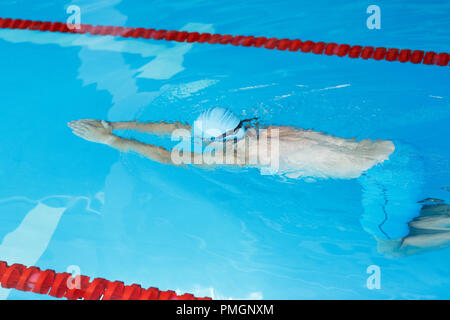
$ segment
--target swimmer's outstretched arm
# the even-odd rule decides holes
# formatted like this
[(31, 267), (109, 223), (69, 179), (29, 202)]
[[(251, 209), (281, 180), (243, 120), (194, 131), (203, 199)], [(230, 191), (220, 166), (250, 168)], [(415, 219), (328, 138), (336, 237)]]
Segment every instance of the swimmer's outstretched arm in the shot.
[[(172, 123), (162, 121), (156, 122), (148, 122), (126, 121), (120, 121), (118, 122), (107, 122), (112, 126), (112, 130), (134, 130), (146, 133), (158, 135), (171, 135), (174, 130), (179, 129), (183, 129), (191, 131), (191, 127), (188, 123), (174, 122), (170, 122)], [(76, 122), (83, 122), (88, 123), (94, 126), (101, 127), (101, 120), (83, 119)]]
[[(178, 166), (188, 164), (183, 162), (175, 163), (172, 159), (170, 151), (162, 147), (145, 143), (132, 139), (128, 139), (117, 136), (112, 133), (113, 127), (111, 124), (105, 121), (100, 121), (98, 124), (83, 120), (79, 121), (73, 121), (68, 124), (74, 134), (88, 141), (104, 144), (123, 152), (134, 151), (152, 160), (165, 164), (170, 164)], [(190, 152), (185, 154), (189, 163), (195, 163), (195, 158), (199, 156), (194, 153)], [(208, 166), (205, 164), (198, 164), (201, 166)]]
[(112, 135), (114, 137), (106, 144), (111, 147), (116, 149), (122, 152), (126, 152), (133, 151), (138, 153), (152, 160), (165, 164), (174, 164), (172, 160), (170, 151), (162, 147), (144, 143), (133, 139), (127, 139)]
[(162, 135), (171, 135), (174, 130), (180, 129), (184, 129), (190, 131), (191, 129), (191, 125), (179, 122), (173, 122), (171, 123), (162, 121), (156, 122), (148, 122), (126, 121), (122, 121), (120, 122), (113, 122), (111, 123), (113, 130), (120, 129), (129, 129), (147, 133), (151, 134)]

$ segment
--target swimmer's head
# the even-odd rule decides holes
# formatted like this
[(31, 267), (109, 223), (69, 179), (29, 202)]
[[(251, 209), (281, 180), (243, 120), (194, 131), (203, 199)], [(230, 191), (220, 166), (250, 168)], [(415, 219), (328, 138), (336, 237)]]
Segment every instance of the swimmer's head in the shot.
[(202, 112), (194, 123), (193, 129), (194, 131), (194, 136), (210, 140), (221, 141), (225, 141), (233, 139), (242, 139), (245, 135), (245, 128), (242, 126), (243, 122), (230, 109), (219, 107), (214, 107)]

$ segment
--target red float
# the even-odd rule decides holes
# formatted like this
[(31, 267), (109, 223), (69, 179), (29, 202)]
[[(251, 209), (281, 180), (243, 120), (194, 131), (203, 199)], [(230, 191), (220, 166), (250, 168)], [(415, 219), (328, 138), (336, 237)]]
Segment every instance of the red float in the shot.
[(27, 267), (21, 264), (14, 264), (10, 266), (4, 261), (0, 261), (0, 287), (25, 291), (30, 291), (40, 294), (48, 294), (59, 299), (64, 297), (71, 300), (76, 300), (80, 299), (87, 300), (212, 300), (209, 297), (199, 298), (189, 293), (178, 295), (172, 290), (162, 291), (157, 288), (151, 287), (147, 289), (142, 289), (140, 285), (134, 284), (125, 286), (123, 282), (117, 281), (111, 281), (101, 278), (96, 278), (91, 281), (89, 277), (82, 275), (72, 278), (70, 274), (66, 273), (57, 273), (52, 270), (41, 271), (38, 267)]

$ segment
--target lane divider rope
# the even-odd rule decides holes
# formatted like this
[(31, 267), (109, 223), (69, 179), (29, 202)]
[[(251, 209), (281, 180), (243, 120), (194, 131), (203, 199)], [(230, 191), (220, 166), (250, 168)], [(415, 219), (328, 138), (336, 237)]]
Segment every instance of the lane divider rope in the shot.
[[(172, 290), (162, 291), (154, 287), (143, 289), (139, 284), (125, 285), (120, 281), (111, 281), (101, 278), (95, 278), (90, 282), (90, 277), (82, 275), (73, 278), (71, 274), (67, 273), (57, 273), (53, 270), (41, 270), (35, 266), (27, 267), (21, 264), (13, 264), (9, 266), (6, 261), (0, 261), (0, 283), (2, 288), (15, 289), (23, 291), (29, 291), (58, 298), (66, 298), (72, 300), (84, 299), (85, 300), (212, 300), (208, 297), (199, 298), (189, 293), (178, 295)], [(74, 278), (81, 284), (76, 288), (69, 288), (71, 283), (74, 283)]]
[(431, 51), (366, 46), (320, 42), (306, 41), (298, 39), (284, 39), (248, 36), (236, 35), (227, 35), (204, 33), (171, 30), (112, 26), (81, 24), (79, 29), (69, 29), (67, 24), (59, 22), (38, 21), (6, 18), (0, 18), (0, 28), (7, 29), (22, 29), (53, 32), (81, 34), (89, 34), (99, 36), (112, 36), (128, 38), (138, 38), (192, 43), (229, 44), (236, 46), (253, 47), (307, 53), (312, 53), (320, 55), (367, 59), (392, 61), (397, 61), (405, 63), (445, 66), (449, 64), (450, 57), (449, 53), (438, 53)]

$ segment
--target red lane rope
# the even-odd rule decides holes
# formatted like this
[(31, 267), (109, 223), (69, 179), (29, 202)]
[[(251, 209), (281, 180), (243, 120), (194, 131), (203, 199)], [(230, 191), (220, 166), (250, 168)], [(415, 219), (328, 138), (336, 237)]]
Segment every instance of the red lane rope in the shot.
[(81, 24), (79, 29), (69, 29), (65, 23), (39, 21), (5, 18), (0, 18), (0, 28), (7, 29), (22, 29), (53, 32), (96, 35), (101, 36), (105, 35), (128, 38), (138, 38), (181, 42), (218, 44), (271, 49), (276, 49), (284, 51), (299, 51), (303, 53), (312, 53), (321, 55), (356, 58), (392, 61), (397, 61), (405, 63), (445, 66), (449, 64), (450, 57), (449, 53), (437, 53), (433, 51), (428, 51), (379, 47), (331, 43), (285, 39), (235, 35), (227, 35), (192, 32), (128, 27)]
[(208, 297), (200, 298), (188, 293), (181, 295), (177, 295), (173, 290), (161, 291), (157, 288), (151, 287), (143, 290), (139, 284), (125, 285), (120, 281), (111, 281), (101, 278), (96, 278), (90, 281), (90, 277), (82, 275), (74, 277), (80, 284), (78, 288), (69, 288), (68, 283), (73, 283), (73, 279), (69, 273), (57, 273), (53, 270), (48, 270), (42, 271), (37, 267), (27, 267), (21, 264), (13, 264), (10, 266), (4, 261), (0, 261), (0, 283), (3, 288), (11, 288), (23, 291), (29, 291), (40, 294), (46, 294), (58, 298), (66, 298), (72, 300), (82, 299), (87, 300), (212, 300)]

